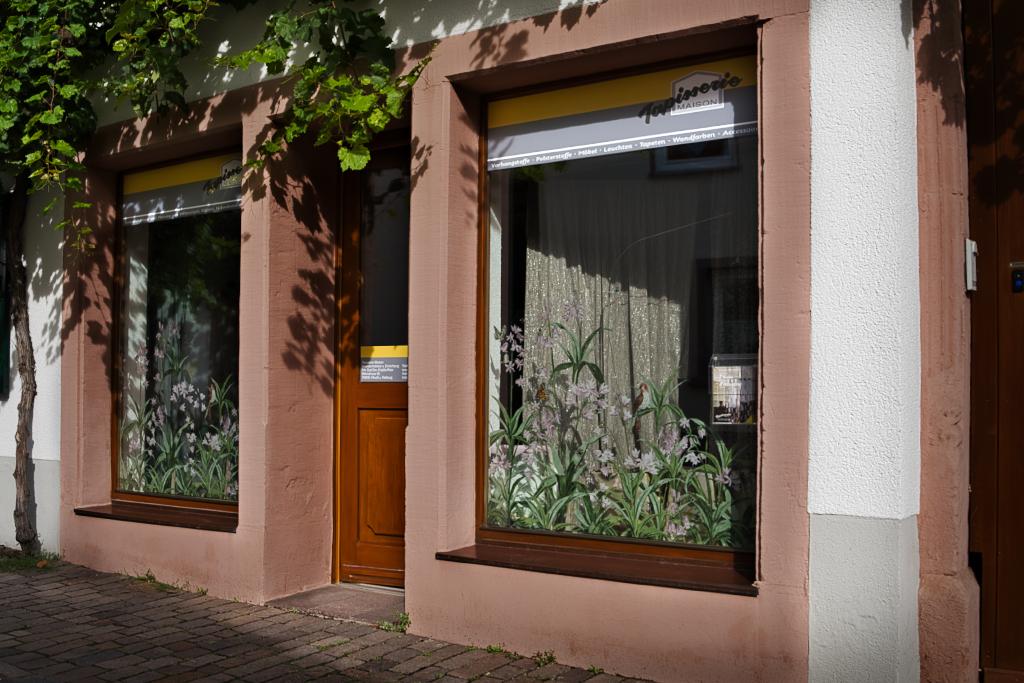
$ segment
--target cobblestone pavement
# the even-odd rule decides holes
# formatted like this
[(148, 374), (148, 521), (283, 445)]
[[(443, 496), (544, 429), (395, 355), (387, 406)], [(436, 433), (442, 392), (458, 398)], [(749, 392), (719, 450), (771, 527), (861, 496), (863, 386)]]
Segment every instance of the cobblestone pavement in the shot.
[(383, 681), (552, 680), (572, 682), (611, 683), (627, 679), (504, 653), (469, 648), (401, 633), (388, 632), (364, 623), (327, 619), (292, 611), (218, 599), (120, 575), (100, 573), (78, 566), (61, 563), (48, 569), (0, 573), (0, 681), (62, 681), (66, 680), (135, 681)]

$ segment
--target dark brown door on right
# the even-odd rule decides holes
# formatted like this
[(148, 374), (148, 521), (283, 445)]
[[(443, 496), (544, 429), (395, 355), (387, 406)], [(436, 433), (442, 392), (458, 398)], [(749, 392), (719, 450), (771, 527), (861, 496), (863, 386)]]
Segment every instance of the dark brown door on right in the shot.
[(979, 248), (979, 287), (972, 295), (971, 536), (971, 561), (981, 585), (981, 665), (986, 683), (1024, 681), (1024, 0), (966, 0), (963, 5), (966, 52), (965, 69), (970, 185), (970, 231)]

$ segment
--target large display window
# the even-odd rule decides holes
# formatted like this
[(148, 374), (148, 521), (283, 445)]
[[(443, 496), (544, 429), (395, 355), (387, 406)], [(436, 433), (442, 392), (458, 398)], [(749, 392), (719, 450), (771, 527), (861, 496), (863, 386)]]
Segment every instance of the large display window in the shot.
[(619, 540), (659, 545), (754, 550), (758, 435), (758, 139), (754, 57), (743, 57), (644, 73), (490, 102), (488, 110), (487, 179), (489, 214), (486, 233), (487, 381), (487, 437), (484, 482), (483, 529), (572, 538)]

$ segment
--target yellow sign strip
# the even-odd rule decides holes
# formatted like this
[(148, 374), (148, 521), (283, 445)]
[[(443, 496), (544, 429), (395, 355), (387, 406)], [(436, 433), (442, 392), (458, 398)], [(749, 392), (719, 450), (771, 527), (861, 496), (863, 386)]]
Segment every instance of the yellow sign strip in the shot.
[(239, 159), (241, 155), (235, 153), (190, 161), (124, 175), (123, 193), (126, 195), (209, 180), (220, 176), (225, 163)]
[(408, 345), (399, 345), (397, 346), (360, 346), (360, 353), (361, 358), (408, 358)]
[(728, 73), (741, 79), (740, 87), (756, 85), (756, 61), (752, 56), (681, 67), (517, 97), (491, 102), (488, 107), (488, 127), (492, 128), (615, 108), (665, 99), (673, 95), (671, 88), (673, 81), (696, 71), (706, 71), (714, 73)]

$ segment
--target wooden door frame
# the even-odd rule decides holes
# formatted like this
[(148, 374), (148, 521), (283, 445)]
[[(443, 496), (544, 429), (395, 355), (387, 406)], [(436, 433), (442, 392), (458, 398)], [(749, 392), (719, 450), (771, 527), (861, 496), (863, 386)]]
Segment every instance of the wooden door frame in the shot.
[[(334, 374), (332, 458), (333, 467), (332, 478), (333, 483), (332, 510), (333, 517), (331, 581), (338, 584), (342, 579), (341, 561), (344, 497), (342, 489), (341, 457), (342, 421), (342, 369), (344, 357), (340, 352), (342, 337), (342, 321), (344, 317), (344, 295), (346, 288), (344, 277), (342, 254), (345, 230), (352, 225), (357, 227), (361, 217), (361, 187), (364, 171), (340, 172), (337, 183), (342, 205), (334, 232), (334, 247), (333, 251), (335, 284), (334, 311), (335, 318), (333, 347), (334, 351)], [(403, 126), (387, 130), (379, 134), (371, 145), (371, 152), (385, 151), (410, 145), (410, 132), (407, 121), (402, 120)]]

